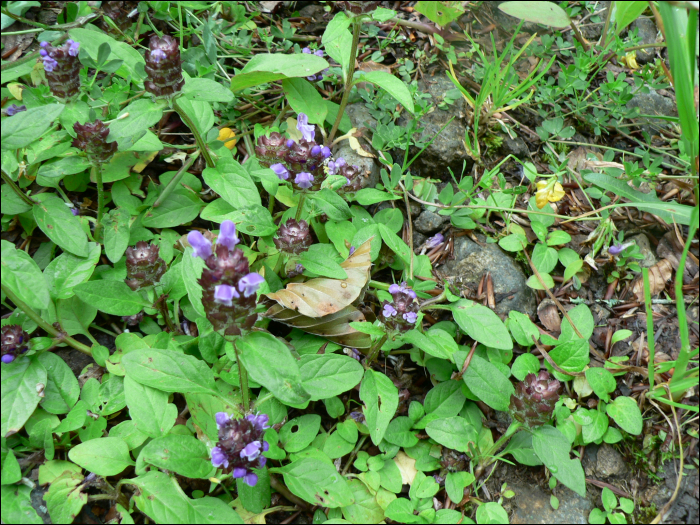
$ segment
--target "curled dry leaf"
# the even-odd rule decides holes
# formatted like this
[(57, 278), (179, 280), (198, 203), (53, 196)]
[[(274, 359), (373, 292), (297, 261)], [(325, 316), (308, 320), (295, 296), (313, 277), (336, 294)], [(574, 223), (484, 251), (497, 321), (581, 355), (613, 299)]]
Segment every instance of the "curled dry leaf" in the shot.
[(302, 283), (291, 283), (284, 289), (274, 293), (267, 294), (267, 297), (275, 301), (280, 305), (308, 317), (317, 318), (325, 316), (341, 311), (356, 300), (367, 283), (370, 275), (370, 246), (373, 236), (354, 251), (340, 266), (345, 270), (348, 275), (347, 279), (316, 278)]
[(371, 340), (369, 335), (358, 331), (352, 328), (348, 323), (365, 321), (365, 315), (353, 306), (348, 306), (338, 312), (319, 318), (308, 317), (294, 311), (275, 304), (265, 312), (264, 316), (279, 322), (299, 329), (312, 334), (320, 336), (343, 346), (361, 349), (368, 349), (371, 345)]
[(559, 315), (557, 307), (551, 299), (544, 299), (539, 305), (537, 309), (539, 320), (546, 329), (552, 332), (561, 332), (561, 319)]
[[(664, 290), (666, 283), (673, 276), (673, 267), (668, 259), (663, 259), (655, 265), (649, 268), (650, 295), (653, 296)], [(632, 290), (639, 302), (644, 302), (644, 284), (642, 275), (639, 275), (632, 285)]]

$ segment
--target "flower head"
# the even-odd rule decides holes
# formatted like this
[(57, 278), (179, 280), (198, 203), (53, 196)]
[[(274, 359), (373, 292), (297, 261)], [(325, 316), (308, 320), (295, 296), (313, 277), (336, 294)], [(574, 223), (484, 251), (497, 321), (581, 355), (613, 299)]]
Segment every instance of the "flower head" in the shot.
[(304, 189), (310, 189), (314, 181), (314, 176), (307, 172), (301, 172), (297, 174), (297, 175), (294, 181), (297, 186)]
[(285, 223), (280, 225), (277, 235), (273, 240), (278, 250), (288, 253), (297, 254), (307, 250), (313, 242), (308, 223), (302, 220), (300, 221), (290, 218)]
[(93, 123), (87, 123), (82, 125), (77, 122), (72, 126), (77, 135), (72, 144), (73, 146), (86, 152), (87, 156), (91, 163), (96, 164), (104, 163), (110, 160), (117, 150), (117, 142), (107, 142), (107, 138), (109, 134), (109, 127), (103, 121), (97, 120)]
[(145, 68), (148, 77), (144, 82), (144, 89), (156, 97), (170, 97), (181, 91), (184, 81), (182, 74), (180, 52), (178, 42), (169, 35), (160, 36), (153, 34), (149, 41), (149, 48), (146, 53), (145, 58), (146, 63)]
[(560, 200), (565, 196), (565, 192), (561, 184), (555, 180), (557, 179), (553, 177), (548, 180), (541, 180), (536, 183), (537, 190), (536, 195), (536, 201), (537, 207), (541, 209), (549, 202), (556, 202)]
[(166, 264), (164, 260), (159, 257), (159, 246), (140, 241), (135, 246), (127, 248), (126, 253), (126, 260), (127, 278), (125, 282), (132, 290), (136, 290), (153, 285), (159, 281), (166, 271)]
[(417, 297), (414, 291), (403, 282), (401, 285), (395, 284), (390, 285), (388, 290), (393, 299), (392, 303), (385, 301), (383, 303), (383, 309), (380, 318), (389, 330), (406, 331), (414, 327), (419, 309), (418, 304), (413, 300)]
[(266, 458), (261, 454), (269, 450), (269, 444), (263, 440), (264, 432), (269, 427), (268, 423), (269, 419), (266, 415), (249, 415), (244, 418), (235, 419), (228, 414), (220, 412), (215, 415), (218, 431), (218, 442), (211, 452), (212, 465), (227, 472), (231, 472), (234, 478), (242, 478), (247, 485), (253, 486), (257, 483), (258, 477), (251, 469), (262, 468), (266, 463)]
[(79, 72), (81, 68), (81, 64), (77, 58), (79, 50), (79, 43), (69, 39), (66, 43), (59, 47), (55, 47), (47, 42), (42, 42), (40, 53), (49, 87), (53, 95), (62, 100), (67, 100), (72, 98), (79, 93), (80, 85), (80, 79)]
[(9, 364), (19, 355), (27, 351), (27, 344), (29, 340), (29, 335), (24, 331), (20, 325), (12, 324), (2, 326), (0, 338), (2, 359), (2, 363)]
[(297, 128), (302, 134), (303, 139), (309, 142), (315, 141), (315, 125), (308, 125), (308, 116), (303, 113), (299, 113), (297, 120)]
[(540, 371), (538, 375), (529, 373), (523, 381), (517, 384), (515, 390), (510, 399), (510, 410), (512, 417), (530, 427), (540, 426), (551, 420), (556, 403), (560, 396), (559, 391), (561, 386), (559, 381), (550, 377), (548, 371)]
[(193, 231), (189, 232), (187, 237), (188, 243), (192, 246), (193, 250), (192, 257), (199, 257), (206, 260), (212, 253), (212, 243), (202, 235), (202, 233), (194, 229)]

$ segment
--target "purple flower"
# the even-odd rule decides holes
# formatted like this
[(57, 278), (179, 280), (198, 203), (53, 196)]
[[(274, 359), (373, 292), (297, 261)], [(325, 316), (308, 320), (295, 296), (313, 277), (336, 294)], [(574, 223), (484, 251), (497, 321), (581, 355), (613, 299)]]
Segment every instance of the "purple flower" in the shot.
[(71, 39), (67, 40), (67, 44), (69, 44), (68, 54), (74, 57), (78, 56), (79, 52), (79, 48), (80, 44), (76, 42)]
[(280, 163), (270, 165), (270, 167), (280, 180), (287, 180), (289, 177), (289, 172), (284, 165)]
[(12, 116), (20, 112), (26, 111), (26, 106), (22, 105), (23, 106), (18, 106), (14, 104), (13, 104), (8, 107), (7, 108), (5, 112), (7, 116)]
[(229, 250), (233, 250), (240, 241), (236, 236), (236, 227), (234, 223), (230, 220), (226, 220), (221, 223), (219, 238), (218, 236), (217, 240), (217, 244), (225, 245)]
[(324, 158), (329, 158), (331, 155), (331, 151), (329, 147), (325, 146), (324, 146), (321, 151)]
[(260, 285), (264, 282), (264, 278), (260, 274), (256, 273), (250, 273), (239, 280), (238, 286), (239, 290), (243, 293), (244, 297), (250, 297), (256, 293)]
[(14, 360), (14, 356), (10, 354), (6, 354), (1, 357), (2, 363), (8, 364), (12, 362)]
[(240, 457), (246, 459), (250, 461), (254, 461), (259, 456), (261, 451), (262, 445), (260, 441), (254, 441), (246, 446), (240, 453)]
[(315, 157), (322, 153), (322, 147), (318, 145), (316, 145), (312, 147), (311, 151), (311, 155)]
[(42, 56), (42, 59), (45, 71), (49, 72), (53, 72), (56, 67), (58, 66), (58, 62), (47, 54), (46, 56)]
[(408, 312), (403, 314), (402, 318), (408, 322), (408, 323), (413, 324), (415, 323), (417, 318), (417, 314), (414, 312)]
[(349, 252), (349, 256), (353, 255), (356, 249), (354, 246), (351, 246)]
[(323, 58), (324, 56), (324, 51), (319, 49), (313, 52), (313, 54), (317, 56)]
[(231, 418), (227, 413), (223, 412), (217, 412), (215, 415), (215, 419), (218, 427), (221, 427), (225, 425)]
[(195, 229), (188, 234), (187, 239), (193, 250), (192, 257), (200, 257), (205, 259), (212, 255), (212, 243), (202, 235), (203, 234)]
[(293, 139), (288, 139), (286, 142), (287, 149), (288, 148), (290, 148), (294, 146), (295, 142)]
[(73, 216), (78, 216), (79, 214), (79, 210), (76, 208), (70, 208), (70, 210)]
[(337, 174), (338, 170), (342, 167), (346, 165), (346, 161), (341, 157), (337, 159), (329, 162), (328, 165), (329, 170), (330, 174)]
[[(269, 416), (265, 414), (253, 415), (255, 414), (250, 414), (245, 418), (249, 421), (257, 428), (260, 430), (266, 430), (270, 428), (269, 421)], [(263, 447), (263, 451), (267, 451), (269, 445), (264, 441)]]
[(300, 113), (297, 119), (297, 129), (302, 133), (303, 139), (310, 142), (314, 141), (315, 137), (315, 125), (308, 125), (308, 118), (306, 114)]
[(151, 52), (150, 56), (152, 60), (156, 63), (160, 63), (159, 62), (167, 57), (166, 53), (161, 49), (156, 49)]
[(305, 172), (301, 172), (297, 174), (294, 182), (300, 187), (304, 189), (310, 189), (314, 180), (314, 176), (309, 173)]
[(426, 244), (427, 249), (428, 248), (433, 248), (444, 242), (444, 236), (440, 233), (438, 233), (434, 236), (429, 238)]
[(635, 243), (631, 242), (626, 242), (628, 243), (617, 244), (609, 247), (608, 251), (611, 255), (616, 256), (621, 254), (625, 249)]
[(239, 293), (230, 285), (223, 284), (215, 286), (215, 291), (214, 298), (215, 302), (222, 304), (226, 306), (232, 306), (232, 299), (240, 297)]
[(416, 293), (410, 288), (406, 286), (406, 282), (402, 282), (401, 285), (395, 284), (390, 285), (388, 290), (390, 294), (405, 293), (409, 295), (413, 300), (417, 297)]
[(237, 478), (241, 478), (245, 476), (247, 472), (247, 469), (239, 467), (238, 467), (233, 470), (233, 477), (237, 479)]
[(396, 315), (397, 311), (392, 305), (388, 303), (384, 305), (383, 313), (384, 317), (391, 317)]
[(218, 468), (222, 466), (227, 469), (229, 463), (228, 459), (226, 455), (220, 447), (214, 447), (211, 452), (211, 460), (213, 466)]
[(257, 484), (258, 478), (258, 477), (255, 473), (251, 472), (245, 475), (244, 480), (244, 481), (248, 486), (253, 487)]
[(312, 52), (310, 48), (309, 47), (305, 47), (302, 49), (302, 53), (307, 54), (312, 54)]

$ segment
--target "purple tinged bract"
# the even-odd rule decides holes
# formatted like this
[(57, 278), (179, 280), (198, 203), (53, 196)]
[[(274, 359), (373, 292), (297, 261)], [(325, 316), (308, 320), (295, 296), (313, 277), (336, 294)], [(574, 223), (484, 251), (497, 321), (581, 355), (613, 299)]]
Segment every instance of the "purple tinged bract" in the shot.
[(212, 253), (212, 243), (202, 235), (202, 233), (196, 230), (194, 230), (188, 233), (187, 239), (193, 250), (192, 257), (200, 257), (203, 259), (207, 259)]

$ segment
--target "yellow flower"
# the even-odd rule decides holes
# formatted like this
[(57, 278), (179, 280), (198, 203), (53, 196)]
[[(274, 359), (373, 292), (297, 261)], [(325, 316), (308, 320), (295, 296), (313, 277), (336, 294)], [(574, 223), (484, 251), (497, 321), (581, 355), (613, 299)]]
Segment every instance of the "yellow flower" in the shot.
[(230, 128), (226, 127), (219, 130), (218, 140), (224, 142), (225, 142), (225, 147), (232, 150), (236, 144), (235, 133)]
[(636, 61), (636, 51), (632, 51), (621, 57), (620, 61), (628, 66), (628, 67), (633, 70), (641, 68)]
[(565, 192), (561, 184), (553, 178), (548, 181), (546, 180), (541, 180), (536, 183), (537, 190), (536, 195), (536, 203), (538, 208), (542, 208), (549, 202), (556, 202), (564, 198)]

